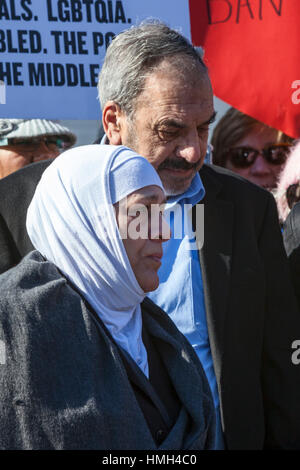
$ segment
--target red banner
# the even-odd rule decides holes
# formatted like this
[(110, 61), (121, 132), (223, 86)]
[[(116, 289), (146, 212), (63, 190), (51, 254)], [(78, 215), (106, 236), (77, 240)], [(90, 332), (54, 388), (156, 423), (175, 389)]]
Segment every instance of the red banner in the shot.
[(209, 68), (215, 95), (232, 106), (253, 117), (296, 138), (300, 137), (300, 0), (189, 0), (192, 38), (194, 45), (203, 46), (205, 50), (205, 61)]

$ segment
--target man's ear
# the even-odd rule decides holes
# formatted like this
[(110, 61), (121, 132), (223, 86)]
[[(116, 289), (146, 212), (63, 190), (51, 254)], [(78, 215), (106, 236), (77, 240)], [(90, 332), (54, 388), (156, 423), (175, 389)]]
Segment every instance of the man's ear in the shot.
[(118, 104), (112, 101), (108, 101), (105, 106), (102, 113), (102, 117), (103, 127), (106, 134), (111, 145), (122, 145), (122, 124), (124, 121), (124, 114), (121, 110)]

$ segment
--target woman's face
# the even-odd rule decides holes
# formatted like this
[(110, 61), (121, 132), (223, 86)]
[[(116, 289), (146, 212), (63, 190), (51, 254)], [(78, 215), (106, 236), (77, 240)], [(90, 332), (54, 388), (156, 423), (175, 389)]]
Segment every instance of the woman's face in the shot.
[(143, 291), (147, 292), (155, 290), (159, 284), (159, 280), (157, 272), (161, 264), (161, 260), (163, 252), (162, 247), (162, 243), (170, 238), (170, 229), (163, 216), (163, 210), (162, 206), (165, 202), (165, 196), (162, 190), (158, 186), (152, 185), (143, 188), (132, 193), (115, 205), (117, 222), (127, 255), (136, 278)]
[[(231, 160), (232, 155), (229, 154), (229, 156), (224, 166), (230, 170), (235, 172), (254, 183), (265, 188), (266, 189), (271, 190), (275, 188), (277, 183), (278, 177), (284, 166), (285, 161), (281, 164), (269, 163), (262, 153), (263, 148), (269, 147), (277, 143), (278, 131), (274, 129), (263, 126), (257, 126), (242, 139), (235, 144), (232, 149), (242, 147), (247, 148), (251, 148), (258, 151), (259, 153), (251, 165), (242, 167), (235, 164), (233, 160)], [(286, 147), (286, 148), (288, 152), (288, 147)]]

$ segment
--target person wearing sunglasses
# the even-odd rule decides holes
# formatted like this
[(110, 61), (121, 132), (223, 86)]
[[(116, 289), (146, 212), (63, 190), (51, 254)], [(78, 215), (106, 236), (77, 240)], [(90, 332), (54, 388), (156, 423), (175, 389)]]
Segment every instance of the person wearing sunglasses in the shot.
[(38, 161), (56, 158), (62, 151), (72, 146), (76, 141), (76, 136), (67, 128), (54, 121), (43, 119), (0, 119), (0, 178), (3, 178), (23, 167), (27, 165)]
[(281, 173), (275, 193), (275, 197), (277, 204), (279, 219), (282, 225), (284, 224), (291, 210), (296, 203), (300, 201), (300, 142), (297, 142), (291, 150), (288, 160)]
[(211, 142), (213, 149), (213, 163), (226, 168), (238, 174), (256, 184), (268, 190), (273, 191), (277, 184), (278, 178), (285, 164), (293, 142), (293, 139), (283, 133), (260, 122), (245, 114), (231, 107), (215, 127)]

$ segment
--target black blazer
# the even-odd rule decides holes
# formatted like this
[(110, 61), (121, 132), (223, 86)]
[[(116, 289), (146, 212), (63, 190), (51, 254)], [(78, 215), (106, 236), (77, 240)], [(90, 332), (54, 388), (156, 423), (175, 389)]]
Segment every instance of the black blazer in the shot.
[(295, 339), (300, 339), (300, 319), (290, 279), (288, 266), (278, 222), (276, 205), (273, 196), (266, 191), (222, 168), (204, 166), (200, 172), (206, 192), (204, 203), (204, 244), (200, 252), (209, 337), (220, 398), (222, 423), (228, 449), (300, 448), (300, 366), (294, 365), (290, 357), (294, 351), (291, 346)]
[(26, 231), (26, 216), (28, 207), (31, 201), (37, 185), (43, 172), (53, 160), (47, 160), (31, 164), (15, 172), (0, 180), (0, 273), (4, 272), (15, 265), (29, 252), (34, 249)]

